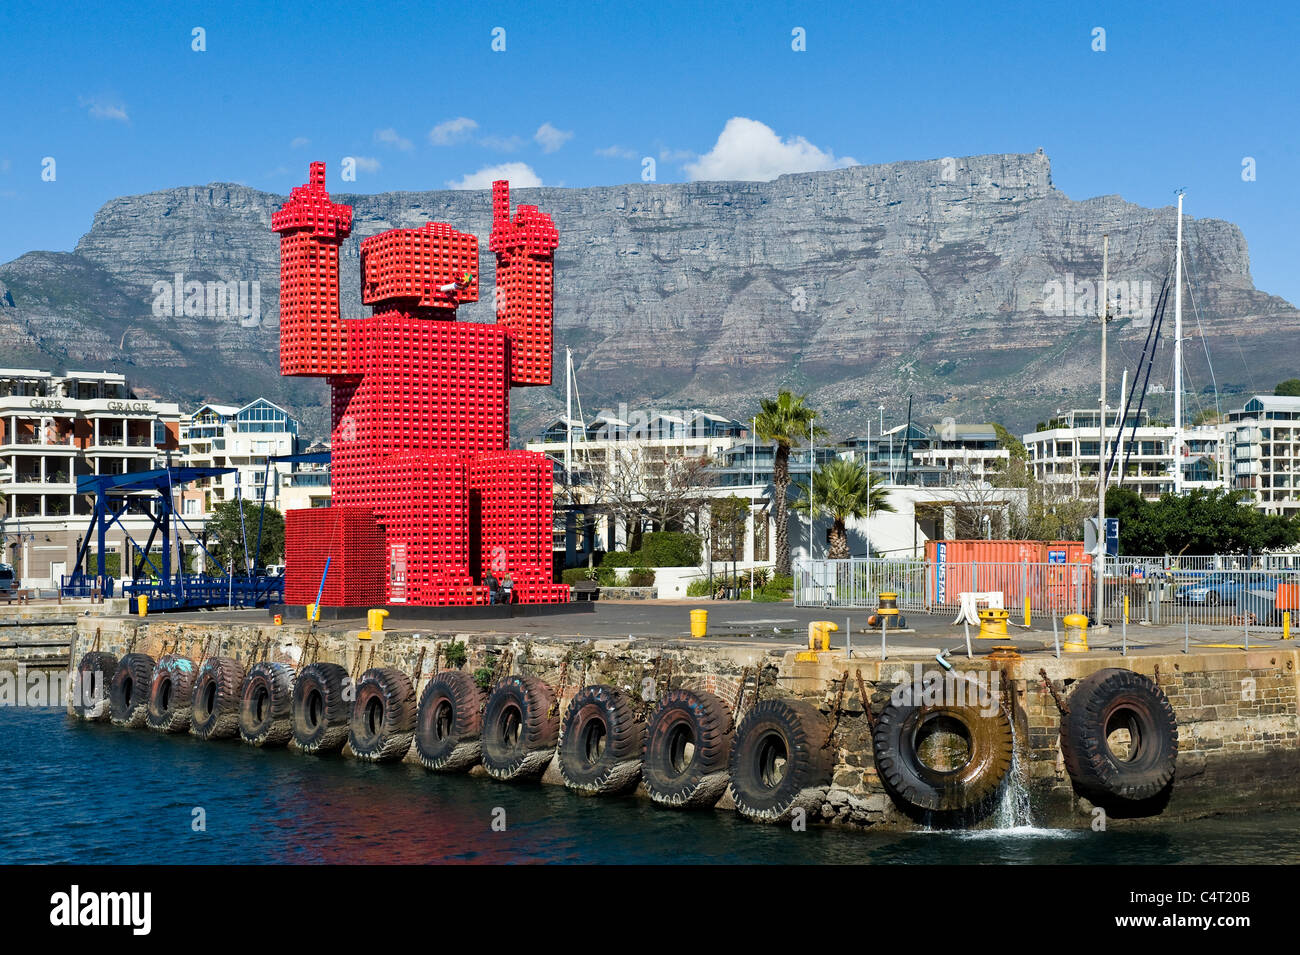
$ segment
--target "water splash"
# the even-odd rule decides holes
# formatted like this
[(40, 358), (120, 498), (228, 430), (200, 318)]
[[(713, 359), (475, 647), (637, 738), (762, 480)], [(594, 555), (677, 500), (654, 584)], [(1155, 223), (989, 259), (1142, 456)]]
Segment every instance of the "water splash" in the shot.
[(1020, 758), (1020, 748), (1015, 719), (1011, 717), (1009, 721), (1012, 735), (1012, 755), (1011, 766), (1002, 784), (999, 802), (993, 814), (990, 830), (1002, 833), (1013, 832), (1040, 833), (1044, 831), (1033, 827), (1029, 788), (1027, 784), (1027, 774)]

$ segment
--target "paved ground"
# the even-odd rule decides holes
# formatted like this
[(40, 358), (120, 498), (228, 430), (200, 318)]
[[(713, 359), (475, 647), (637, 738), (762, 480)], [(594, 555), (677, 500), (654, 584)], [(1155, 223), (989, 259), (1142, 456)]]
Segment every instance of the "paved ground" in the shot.
[[(843, 648), (849, 640), (855, 652), (878, 655), (882, 643), (879, 629), (865, 629), (869, 610), (851, 611), (793, 607), (790, 603), (759, 603), (716, 601), (597, 601), (594, 612), (510, 619), (390, 620), (390, 629), (459, 633), (525, 634), (559, 640), (630, 637), (659, 641), (690, 641), (690, 610), (708, 609), (708, 631), (704, 643), (753, 645), (757, 641), (775, 650), (805, 646), (809, 621), (831, 619), (841, 628), (832, 635), (832, 647)], [(887, 634), (887, 650), (931, 655), (945, 648), (958, 658), (966, 653), (965, 629), (947, 616), (906, 614), (907, 630)], [(1009, 625), (1007, 641), (978, 640), (978, 628), (970, 628), (972, 653), (979, 656), (997, 644), (1013, 644), (1023, 653), (1055, 653), (1051, 620), (1037, 620), (1031, 629)], [(1127, 629), (1126, 649), (1133, 653), (1166, 653), (1183, 649), (1185, 635), (1182, 627), (1151, 627), (1132, 624)], [(1185, 637), (1189, 650), (1246, 647), (1246, 635), (1242, 628), (1194, 626)], [(265, 611), (198, 612), (166, 615), (167, 620), (213, 623), (224, 622), (256, 623), (268, 619)], [(1089, 644), (1092, 649), (1119, 651), (1126, 640), (1120, 627), (1090, 633)], [(1254, 631), (1249, 634), (1250, 647), (1284, 646), (1279, 631)], [(319, 624), (323, 630), (355, 630), (365, 626), (360, 619)]]

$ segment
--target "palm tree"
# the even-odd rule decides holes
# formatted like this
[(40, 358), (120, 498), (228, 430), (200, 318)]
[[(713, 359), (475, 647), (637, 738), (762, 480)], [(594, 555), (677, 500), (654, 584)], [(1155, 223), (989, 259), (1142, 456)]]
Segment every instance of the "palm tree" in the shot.
[(788, 535), (787, 495), (790, 481), (789, 458), (791, 448), (801, 445), (805, 438), (825, 436), (826, 431), (812, 424), (818, 413), (804, 404), (805, 396), (796, 396), (787, 390), (782, 390), (775, 399), (762, 399), (759, 413), (755, 420), (756, 435), (765, 442), (774, 442), (776, 447), (773, 476), (776, 534), (775, 557), (775, 574), (788, 576), (791, 572)]
[[(893, 513), (896, 508), (887, 500), (884, 476), (869, 470), (865, 464), (855, 461), (837, 458), (814, 471), (812, 482), (813, 498), (811, 505), (816, 515), (827, 515), (832, 521), (828, 558), (833, 559), (845, 559), (850, 557), (846, 527), (848, 518), (859, 518), (880, 512)], [(807, 485), (800, 485), (800, 498), (794, 504), (795, 509), (806, 513), (809, 509)]]

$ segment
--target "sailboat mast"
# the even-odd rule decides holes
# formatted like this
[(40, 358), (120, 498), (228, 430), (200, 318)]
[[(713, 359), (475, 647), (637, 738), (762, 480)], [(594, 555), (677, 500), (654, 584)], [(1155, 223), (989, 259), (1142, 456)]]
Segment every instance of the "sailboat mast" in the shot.
[(570, 350), (567, 346), (565, 350), (566, 358), (566, 439), (565, 462), (565, 475), (566, 489), (572, 498), (572, 482), (571, 478), (572, 456), (572, 362)]
[(1172, 451), (1174, 460), (1174, 494), (1182, 494), (1182, 452), (1183, 430), (1182, 407), (1182, 346), (1183, 342), (1182, 325), (1182, 219), (1183, 195), (1180, 189), (1178, 198), (1176, 241), (1175, 284), (1175, 323), (1174, 386), (1174, 430)]

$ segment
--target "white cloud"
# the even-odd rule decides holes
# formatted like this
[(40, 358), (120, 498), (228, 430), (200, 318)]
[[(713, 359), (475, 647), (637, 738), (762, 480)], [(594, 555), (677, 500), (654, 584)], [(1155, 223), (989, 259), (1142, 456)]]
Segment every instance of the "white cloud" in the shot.
[(574, 135), (572, 131), (562, 131), (554, 126), (549, 122), (545, 122), (536, 132), (533, 138), (541, 146), (544, 153), (552, 153), (560, 149)]
[(607, 147), (599, 148), (594, 151), (595, 155), (606, 158), (633, 159), (637, 158), (637, 154), (634, 150), (616, 145), (612, 145)]
[(733, 117), (727, 122), (712, 149), (695, 161), (686, 164), (685, 171), (690, 180), (746, 180), (769, 181), (783, 174), (840, 168), (858, 164), (852, 157), (836, 157), (831, 151), (818, 148), (803, 137), (797, 136), (782, 140), (768, 125), (743, 117)]
[(463, 141), (478, 128), (477, 122), (469, 118), (459, 117), (438, 124), (431, 129), (428, 135), (430, 143), (437, 146), (444, 146)]
[(87, 110), (89, 115), (93, 118), (129, 122), (129, 118), (124, 104), (117, 101), (98, 97), (85, 98), (79, 97), (79, 105)]
[(297, 149), (302, 148), (310, 144), (310, 140), (308, 138), (299, 136), (293, 139), (290, 144), (290, 149)]
[(494, 135), (489, 135), (481, 138), (478, 143), (487, 148), (498, 151), (511, 152), (515, 151), (523, 144), (523, 140), (517, 135), (513, 135), (506, 137)]
[(512, 187), (519, 188), (537, 187), (543, 184), (541, 179), (530, 166), (521, 162), (509, 162), (483, 168), (474, 173), (467, 174), (458, 181), (448, 181), (447, 186), (452, 189), (466, 190), (490, 188), (493, 181), (503, 179), (508, 180)]
[(373, 157), (355, 156), (354, 158), (357, 168), (363, 171), (370, 173), (376, 172), (381, 168), (381, 164), (379, 160)]
[(392, 146), (403, 151), (410, 151), (413, 147), (412, 142), (399, 134), (395, 129), (390, 127), (384, 129), (376, 130), (374, 134), (374, 142)]

